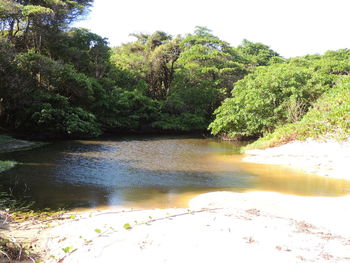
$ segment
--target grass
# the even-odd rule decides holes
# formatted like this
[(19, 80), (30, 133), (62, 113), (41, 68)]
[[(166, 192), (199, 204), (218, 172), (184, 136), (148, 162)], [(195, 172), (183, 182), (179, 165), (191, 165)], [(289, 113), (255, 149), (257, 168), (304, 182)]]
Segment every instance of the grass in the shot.
[(242, 151), (253, 149), (262, 149), (281, 145), (296, 140), (303, 140), (310, 138), (325, 140), (326, 139), (335, 139), (339, 141), (350, 138), (350, 77), (347, 77), (340, 82), (336, 86), (325, 93), (319, 98), (313, 106), (304, 116), (299, 122), (284, 125), (279, 127), (272, 133), (268, 134), (242, 149)]

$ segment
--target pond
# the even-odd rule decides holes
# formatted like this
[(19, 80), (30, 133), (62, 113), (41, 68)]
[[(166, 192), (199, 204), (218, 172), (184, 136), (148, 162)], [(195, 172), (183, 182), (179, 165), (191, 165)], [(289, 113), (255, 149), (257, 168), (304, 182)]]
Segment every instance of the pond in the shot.
[(55, 207), (82, 208), (102, 208), (115, 206), (153, 208), (176, 207), (186, 207), (187, 200), (200, 193), (225, 190), (238, 192), (255, 191), (270, 191), (309, 196), (337, 196), (350, 194), (350, 182), (345, 180), (332, 179), (304, 174), (299, 171), (280, 166), (244, 163), (239, 153), (240, 143), (224, 142), (213, 139), (186, 137), (169, 137), (141, 137), (109, 138), (93, 140), (56, 142), (46, 146), (28, 151), (24, 151), (0, 154), (0, 160), (15, 160), (21, 164), (0, 175), (0, 182), (2, 189), (9, 189), (16, 197), (34, 201), (37, 208)]

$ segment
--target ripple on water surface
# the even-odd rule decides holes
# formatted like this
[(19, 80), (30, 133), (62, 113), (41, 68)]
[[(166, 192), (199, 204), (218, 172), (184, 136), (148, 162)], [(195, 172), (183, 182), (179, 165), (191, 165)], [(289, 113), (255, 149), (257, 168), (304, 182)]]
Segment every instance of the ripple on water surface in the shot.
[(18, 161), (22, 164), (7, 172), (0, 178), (3, 188), (11, 188), (16, 195), (25, 196), (29, 199), (34, 201), (38, 207), (54, 207), (58, 206), (79, 207), (123, 206), (160, 207), (186, 206), (188, 199), (198, 193), (221, 190), (230, 190), (240, 192), (258, 190), (271, 191), (294, 194), (316, 196), (336, 196), (350, 194), (350, 181), (307, 175), (295, 170), (279, 166), (243, 163), (242, 156), (238, 154), (240, 145), (236, 143), (222, 142), (213, 139), (174, 137), (134, 138), (105, 139), (96, 141), (71, 141), (56, 143), (35, 150), (4, 154), (0, 155), (0, 159), (9, 159)]

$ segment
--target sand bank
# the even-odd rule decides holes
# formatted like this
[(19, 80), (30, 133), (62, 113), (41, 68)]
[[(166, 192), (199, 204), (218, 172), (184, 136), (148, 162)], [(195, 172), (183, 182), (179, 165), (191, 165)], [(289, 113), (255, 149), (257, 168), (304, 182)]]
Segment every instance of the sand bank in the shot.
[(229, 192), (216, 192), (197, 196), (190, 201), (188, 208), (161, 209), (143, 210), (121, 209), (65, 214), (64, 219), (44, 222), (29, 222), (5, 225), (2, 234), (22, 242), (30, 242), (34, 250), (41, 254), (43, 262), (128, 262), (248, 262), (282, 262), (286, 263), (307, 262), (334, 262), (341, 263), (350, 261), (350, 233), (348, 225), (350, 214), (347, 208), (350, 200), (350, 196), (333, 198), (299, 197), (266, 192), (256, 192), (240, 194)]
[(350, 158), (350, 139), (343, 142), (339, 142), (331, 140), (323, 141), (309, 139), (305, 141), (296, 141), (281, 146), (260, 150), (249, 150), (245, 153), (249, 155), (244, 158), (244, 161), (258, 163), (283, 165), (287, 165), (302, 170), (306, 172), (323, 176), (346, 179), (350, 180), (350, 172), (349, 168)]

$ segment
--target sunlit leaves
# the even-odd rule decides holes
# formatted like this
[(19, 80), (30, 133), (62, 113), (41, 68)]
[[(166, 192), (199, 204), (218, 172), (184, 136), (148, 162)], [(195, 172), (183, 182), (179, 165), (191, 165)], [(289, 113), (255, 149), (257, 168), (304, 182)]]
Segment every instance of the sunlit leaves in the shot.
[(332, 82), (332, 78), (315, 73), (312, 69), (295, 66), (287, 64), (276, 64), (266, 68), (261, 68), (256, 71), (237, 83), (234, 88), (232, 94), (232, 98), (226, 100), (216, 111), (216, 119), (210, 126), (212, 133), (216, 134), (221, 133), (233, 136), (241, 135), (245, 136), (258, 135), (271, 131), (277, 126), (287, 122), (297, 121), (308, 109), (313, 101), (314, 101), (326, 90), (331, 87)]
[(0, 18), (5, 19), (13, 17), (17, 17), (20, 13), (22, 5), (19, 4), (11, 0), (2, 0), (0, 3)]
[(53, 15), (53, 10), (49, 8), (37, 5), (27, 5), (22, 8), (22, 14), (24, 17), (37, 16), (42, 15), (40, 16), (49, 15)]
[(267, 46), (261, 43), (254, 43), (247, 40), (243, 40), (242, 44), (235, 49), (236, 52), (241, 56), (245, 63), (255, 67), (256, 66), (265, 66), (271, 64), (283, 62), (283, 60), (279, 55), (279, 54), (271, 49)]
[(216, 119), (210, 124), (210, 128), (213, 134), (225, 134), (231, 136), (247, 136), (258, 135), (273, 131), (277, 127), (285, 123), (290, 123), (299, 121), (310, 108), (315, 101), (326, 91), (333, 87), (338, 80), (348, 75), (349, 66), (348, 59), (350, 51), (346, 50), (340, 50), (336, 52), (328, 52), (323, 56), (308, 56), (301, 58), (292, 59), (286, 63), (273, 64), (271, 66), (258, 68), (257, 71), (249, 75), (235, 85), (232, 94), (232, 98), (226, 100), (216, 111)]

